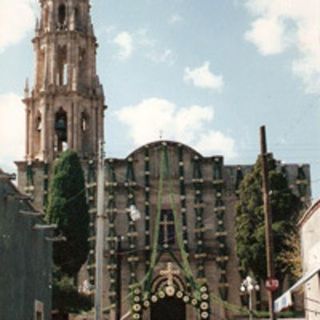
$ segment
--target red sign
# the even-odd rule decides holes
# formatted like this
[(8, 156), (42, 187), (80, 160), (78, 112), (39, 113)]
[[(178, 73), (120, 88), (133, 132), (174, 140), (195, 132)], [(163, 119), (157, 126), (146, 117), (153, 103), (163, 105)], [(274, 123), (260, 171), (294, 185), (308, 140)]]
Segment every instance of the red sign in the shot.
[(277, 279), (273, 278), (269, 278), (268, 280), (267, 278), (265, 285), (267, 290), (271, 291), (272, 292), (277, 290), (279, 286), (279, 281)]

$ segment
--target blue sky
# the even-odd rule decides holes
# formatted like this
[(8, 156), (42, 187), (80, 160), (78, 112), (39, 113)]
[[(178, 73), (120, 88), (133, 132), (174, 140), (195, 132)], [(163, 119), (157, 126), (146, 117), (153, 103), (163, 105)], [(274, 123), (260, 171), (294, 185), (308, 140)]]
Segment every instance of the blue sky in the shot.
[[(320, 196), (320, 128), (319, 124), (320, 62), (320, 3), (316, 0), (151, 0), (92, 0), (92, 15), (99, 46), (97, 60), (100, 79), (104, 86), (108, 107), (106, 118), (107, 155), (114, 157), (124, 157), (141, 144), (160, 138), (180, 140), (196, 148), (205, 155), (223, 154), (226, 158), (226, 163), (253, 163), (259, 150), (259, 127), (264, 123), (267, 127), (269, 150), (274, 152), (275, 157), (288, 163), (311, 163), (314, 199)], [(33, 54), (31, 42), (37, 5), (37, 0), (0, 0), (0, 166), (12, 171), (12, 161), (24, 157), (24, 108), (20, 101), (26, 77), (33, 78)]]

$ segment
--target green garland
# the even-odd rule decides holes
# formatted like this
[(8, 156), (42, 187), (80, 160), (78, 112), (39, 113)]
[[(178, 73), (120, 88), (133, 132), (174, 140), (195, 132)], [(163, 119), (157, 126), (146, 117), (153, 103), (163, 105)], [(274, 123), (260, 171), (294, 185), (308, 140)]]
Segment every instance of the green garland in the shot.
[(197, 261), (197, 278), (204, 283), (205, 279), (205, 258), (208, 256), (204, 250), (204, 234), (205, 230), (203, 220), (204, 213), (203, 202), (203, 184), (204, 180), (203, 179), (201, 167), (201, 161), (199, 156), (195, 156), (193, 163), (193, 178), (192, 180), (194, 188), (194, 209), (196, 217), (195, 240), (196, 238), (196, 251), (195, 258)]
[(146, 273), (150, 265), (150, 257), (151, 253), (150, 240), (150, 163), (149, 146), (145, 146), (145, 166), (144, 170), (145, 182), (145, 261)]
[(95, 161), (91, 160), (88, 162), (87, 179), (87, 188), (88, 202), (90, 217), (90, 228), (89, 241), (90, 249), (88, 261), (87, 269), (89, 276), (89, 280), (91, 285), (95, 285), (95, 234), (96, 236), (95, 227), (95, 222), (96, 214), (97, 210), (95, 201), (96, 191), (96, 170)]
[(137, 264), (139, 260), (137, 253), (137, 236), (138, 236), (136, 228), (136, 223), (132, 219), (130, 213), (130, 206), (135, 205), (135, 200), (134, 187), (136, 186), (134, 169), (133, 162), (133, 158), (129, 157), (127, 164), (127, 170), (125, 186), (127, 189), (128, 198), (127, 203), (127, 212), (128, 224), (129, 224), (128, 228), (129, 252), (128, 256), (129, 272), (129, 286), (130, 290), (134, 289), (137, 283)]
[(216, 239), (217, 239), (219, 245), (216, 260), (217, 264), (220, 269), (219, 288), (219, 294), (223, 300), (227, 300), (228, 297), (229, 287), (227, 276), (227, 266), (229, 258), (228, 255), (228, 250), (226, 241), (227, 233), (225, 227), (225, 214), (226, 208), (222, 197), (223, 187), (223, 161), (221, 157), (217, 157), (213, 159), (213, 183), (215, 194), (215, 204), (214, 211), (216, 215), (217, 219)]
[(117, 242), (118, 240), (115, 227), (116, 213), (117, 213), (116, 204), (115, 193), (113, 188), (117, 186), (117, 182), (113, 162), (110, 158), (108, 165), (108, 178), (107, 182), (108, 192), (108, 196), (107, 215), (109, 223), (108, 227), (108, 234), (107, 239), (109, 247), (109, 253), (110, 255), (107, 268), (108, 267), (110, 279), (109, 292), (109, 299), (112, 304), (116, 305), (116, 296), (117, 290), (116, 275), (117, 261), (119, 252), (117, 252)]
[(185, 250), (188, 254), (189, 251), (188, 244), (188, 227), (187, 218), (186, 197), (186, 188), (185, 183), (184, 162), (184, 156), (183, 147), (180, 143), (178, 146), (179, 172), (179, 176), (180, 196), (180, 202), (182, 215), (183, 231), (183, 238)]

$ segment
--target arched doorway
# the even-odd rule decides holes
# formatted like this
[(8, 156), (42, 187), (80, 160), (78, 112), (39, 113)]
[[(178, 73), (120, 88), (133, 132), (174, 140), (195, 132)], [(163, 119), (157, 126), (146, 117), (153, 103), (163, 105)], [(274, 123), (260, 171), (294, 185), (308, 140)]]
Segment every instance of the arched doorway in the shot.
[(158, 300), (157, 303), (152, 304), (151, 309), (151, 320), (186, 320), (186, 305), (183, 300), (175, 297), (166, 297)]

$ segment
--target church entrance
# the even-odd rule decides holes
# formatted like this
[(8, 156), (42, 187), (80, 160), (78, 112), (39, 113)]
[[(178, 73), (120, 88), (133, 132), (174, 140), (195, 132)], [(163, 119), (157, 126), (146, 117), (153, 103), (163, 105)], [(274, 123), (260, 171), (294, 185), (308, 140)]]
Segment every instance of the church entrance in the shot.
[(157, 303), (151, 305), (151, 320), (186, 320), (186, 306), (184, 302), (180, 299), (173, 297), (167, 297), (163, 299), (159, 299)]

